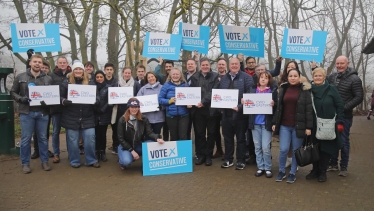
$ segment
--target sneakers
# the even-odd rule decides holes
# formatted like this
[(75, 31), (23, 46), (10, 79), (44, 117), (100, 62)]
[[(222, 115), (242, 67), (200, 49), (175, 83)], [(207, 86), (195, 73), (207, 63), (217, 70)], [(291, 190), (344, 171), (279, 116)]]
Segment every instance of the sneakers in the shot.
[(279, 182), (284, 181), (282, 180), (286, 178), (286, 174), (282, 172), (279, 172), (276, 178), (276, 182)]
[(266, 178), (272, 178), (273, 175), (271, 170), (266, 170), (265, 172)]
[(309, 180), (314, 179), (319, 177), (319, 175), (318, 171), (314, 170), (311, 170), (309, 174), (307, 176), (306, 174), (306, 179)]
[(228, 168), (232, 166), (233, 166), (233, 162), (231, 161), (232, 162), (228, 161), (225, 161), (225, 162), (221, 164), (221, 168)]
[(291, 167), (292, 163), (292, 156), (291, 158), (287, 157), (285, 168)]
[(115, 155), (119, 154), (118, 153), (118, 147), (113, 147), (111, 153)]
[(262, 176), (265, 172), (265, 170), (262, 170), (261, 169), (257, 170), (257, 172), (255, 174), (256, 177), (258, 177)]
[(89, 167), (99, 168), (100, 166), (99, 162), (95, 162), (97, 163), (94, 163), (88, 166), (91, 166)]
[(30, 165), (23, 165), (22, 168), (22, 170), (24, 174), (28, 174), (32, 172), (31, 171)]
[(340, 171), (338, 175), (341, 176), (346, 177), (348, 173), (347, 170), (347, 168), (345, 167), (341, 167)]
[(196, 160), (195, 165), (200, 165), (204, 164), (206, 160), (205, 156), (202, 156), (200, 157)]
[(211, 166), (212, 164), (212, 160), (210, 156), (208, 156), (206, 157), (205, 166)]
[(289, 174), (287, 179), (287, 183), (294, 183), (296, 179), (296, 175), (294, 174)]
[(43, 162), (42, 165), (42, 169), (45, 171), (50, 171), (51, 169), (51, 168), (48, 163), (49, 162)]
[(338, 171), (339, 170), (338, 165), (329, 165), (328, 169), (326, 170), (329, 171)]
[(243, 170), (245, 168), (245, 164), (240, 162), (239, 161), (236, 165), (235, 171), (236, 170)]

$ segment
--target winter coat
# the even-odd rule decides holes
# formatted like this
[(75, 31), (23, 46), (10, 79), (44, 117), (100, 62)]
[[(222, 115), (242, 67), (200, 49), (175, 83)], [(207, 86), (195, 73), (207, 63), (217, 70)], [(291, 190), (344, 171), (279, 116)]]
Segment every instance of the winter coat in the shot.
[(188, 112), (187, 106), (175, 105), (175, 103), (169, 104), (169, 99), (176, 96), (175, 93), (175, 88), (178, 87), (188, 87), (189, 85), (184, 82), (183, 82), (179, 85), (175, 85), (173, 82), (169, 81), (165, 83), (161, 89), (158, 99), (160, 104), (166, 106), (166, 115), (167, 117), (180, 116), (184, 116), (189, 115), (189, 110)]
[(100, 103), (95, 107), (96, 119), (96, 123), (100, 125), (107, 125), (111, 124), (111, 118), (113, 106), (108, 104), (108, 88), (111, 86), (107, 84), (107, 85), (100, 90), (97, 90), (98, 96), (100, 100)]
[[(278, 93), (277, 88), (276, 86), (272, 86), (271, 88), (270, 86), (272, 97), (273, 102), (274, 100), (273, 113), (274, 114), (266, 114), (265, 117), (265, 129), (269, 131), (272, 131), (272, 122), (274, 115), (276, 111), (278, 99)], [(249, 123), (248, 128), (252, 130), (254, 129), (256, 115), (254, 114), (250, 114), (249, 117)], [(250, 93), (256, 93), (256, 87), (253, 87), (250, 89)]]
[[(149, 83), (143, 86), (139, 91), (137, 95), (137, 96), (141, 96), (157, 94), (157, 96), (158, 96), (161, 90), (162, 86), (159, 82), (157, 82), (153, 85), (155, 86), (150, 85)], [(146, 116), (151, 124), (165, 122), (165, 117), (164, 112), (161, 108), (159, 111), (143, 113), (144, 116)]]
[[(241, 103), (241, 98), (243, 97), (243, 93), (248, 93), (250, 92), (250, 88), (254, 85), (252, 77), (251, 77), (247, 74), (245, 72), (239, 71), (233, 81), (233, 88), (231, 89), (238, 89), (239, 91), (238, 102), (237, 106), (238, 108), (238, 112), (234, 111), (233, 110), (233, 114), (232, 118), (235, 119), (243, 119), (248, 117), (247, 115), (243, 115), (243, 107)], [(232, 79), (231, 78), (230, 72), (228, 72), (222, 77), (220, 82), (219, 89), (229, 89), (230, 83)], [(227, 115), (228, 111), (233, 109), (223, 109), (223, 116)]]
[[(68, 98), (68, 84), (71, 84), (69, 79), (74, 76), (72, 73), (67, 75), (67, 79), (62, 83), (60, 90), (60, 94), (61, 102), (63, 106), (63, 110), (61, 120), (61, 126), (67, 129), (75, 130), (93, 128), (95, 127), (95, 122), (94, 105), (88, 104), (72, 104), (67, 106), (62, 103)], [(89, 81), (88, 85), (96, 85), (89, 75)], [(76, 79), (76, 84), (82, 84), (82, 80)]]
[(153, 133), (153, 131), (149, 122), (148, 118), (143, 115), (142, 116), (142, 120), (135, 120), (137, 121), (136, 126), (136, 130), (134, 127), (131, 123), (127, 122), (125, 122), (124, 116), (121, 116), (121, 117), (118, 122), (118, 126), (117, 128), (118, 132), (118, 136), (119, 142), (124, 150), (127, 150), (132, 151), (134, 147), (134, 146), (142, 144), (145, 140), (144, 139), (145, 136), (149, 137), (154, 140), (157, 141), (157, 139), (162, 138), (161, 135)]
[[(50, 77), (43, 72), (41, 71), (39, 75), (35, 78), (28, 69), (26, 72), (18, 74), (15, 78), (10, 93), (12, 97), (18, 104), (18, 111), (19, 113), (28, 114), (30, 109), (29, 103), (25, 104), (19, 102), (22, 97), (29, 97), (29, 89), (28, 87), (31, 82), (37, 86), (44, 86), (51, 85), (52, 81), (51, 77)], [(49, 107), (35, 106), (32, 107), (33, 111), (42, 111), (43, 115), (48, 115), (49, 113)]]
[[(299, 84), (300, 90), (296, 107), (295, 123), (296, 135), (299, 138), (305, 138), (305, 130), (308, 129), (312, 130), (313, 126), (313, 111), (310, 91), (311, 87), (310, 83), (306, 82)], [(278, 96), (278, 103), (277, 107), (276, 112), (273, 118), (273, 125), (275, 125), (275, 129), (274, 134), (279, 136), (279, 129), (281, 124), (283, 113), (283, 98), (289, 86), (289, 82), (287, 82), (280, 85), (280, 88)]]
[(212, 89), (217, 89), (219, 86), (219, 77), (217, 73), (211, 71), (207, 73), (208, 74), (204, 77), (200, 70), (194, 74), (190, 79), (191, 83), (190, 86), (193, 87), (201, 87), (201, 102), (204, 106), (202, 108), (198, 108), (194, 105), (191, 109), (191, 113), (193, 117), (196, 110), (199, 109), (207, 109), (207, 111), (211, 116), (215, 116), (219, 115), (219, 113), (218, 109), (212, 108), (211, 107)]
[[(342, 74), (336, 73), (338, 72), (333, 73), (328, 76), (328, 82), (336, 86), (344, 104), (344, 118), (348, 118), (352, 119), (353, 117), (353, 109), (362, 102), (363, 98), (363, 91), (362, 82), (360, 78), (358, 77), (358, 73), (352, 68), (348, 67)], [(341, 80), (338, 82), (339, 78)]]
[[(53, 72), (49, 73), (49, 75), (52, 79), (52, 84), (50, 85), (59, 85), (59, 88), (61, 88), (62, 82), (66, 80), (66, 76), (72, 71), (70, 67), (69, 65), (65, 72), (65, 74), (63, 74), (62, 70), (57, 67), (55, 69)], [(51, 114), (62, 113), (63, 107), (61, 104), (59, 105), (52, 105), (50, 106), (50, 110)], [(60, 94), (61, 96), (61, 93)]]
[[(326, 80), (324, 85), (317, 86), (312, 83), (312, 89), (311, 89), (313, 96), (314, 105), (317, 112), (318, 117), (326, 119), (333, 119), (336, 113), (336, 123), (343, 123), (344, 113), (344, 105), (338, 92), (335, 86), (330, 84)], [(342, 145), (340, 138), (340, 134), (336, 127), (335, 131), (336, 135), (336, 140), (319, 140), (315, 138), (316, 132), (316, 115), (313, 109), (313, 126), (312, 135), (314, 143), (318, 143), (321, 150), (327, 153), (332, 154), (336, 153), (341, 147)]]

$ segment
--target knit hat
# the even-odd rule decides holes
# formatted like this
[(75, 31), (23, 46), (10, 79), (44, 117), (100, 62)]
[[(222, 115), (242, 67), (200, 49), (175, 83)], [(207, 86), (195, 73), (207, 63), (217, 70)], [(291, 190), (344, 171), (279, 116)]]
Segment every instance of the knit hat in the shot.
[(83, 69), (84, 71), (84, 65), (80, 62), (76, 62), (72, 65), (72, 69), (74, 72), (74, 69), (78, 68), (78, 67)]
[(135, 98), (130, 98), (127, 103), (128, 108), (133, 107), (140, 107), (140, 102)]

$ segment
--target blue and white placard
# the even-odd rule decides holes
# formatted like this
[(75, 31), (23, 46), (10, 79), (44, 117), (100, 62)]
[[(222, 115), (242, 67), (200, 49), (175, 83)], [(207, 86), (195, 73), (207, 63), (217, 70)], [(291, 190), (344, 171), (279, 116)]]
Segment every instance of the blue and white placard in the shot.
[(185, 140), (183, 141), (168, 141), (163, 144), (160, 144), (156, 142), (146, 142), (142, 143), (142, 150), (143, 176), (170, 174), (191, 172), (193, 171), (192, 158), (192, 140)]
[(50, 85), (48, 86), (30, 86), (28, 87), (29, 91), (29, 97), (31, 100), (29, 104), (31, 106), (41, 106), (40, 101), (44, 101), (47, 105), (56, 105), (60, 104), (60, 97), (59, 86), (57, 85)]
[(136, 96), (140, 103), (140, 109), (141, 113), (145, 113), (150, 112), (159, 111), (159, 107), (158, 96), (157, 94), (151, 94), (153, 95)]
[(28, 49), (33, 49), (37, 52), (56, 52), (61, 51), (60, 37), (60, 33), (59, 24), (35, 23), (11, 23), (10, 27), (11, 29), (12, 46), (12, 50), (14, 53), (21, 52), (27, 52)]
[(222, 25), (218, 25), (219, 31), (220, 44), (221, 52), (231, 54), (237, 54), (241, 53), (248, 56), (264, 57), (264, 29), (262, 28), (242, 27), (236, 26)]
[(164, 59), (174, 60), (178, 60), (179, 58), (181, 46), (182, 38), (182, 36), (178, 34), (157, 33), (153, 32), (147, 32), (142, 56), (145, 57), (152, 58), (156, 58), (161, 57)]
[(260, 93), (262, 94), (256, 93), (252, 93), (250, 94), (243, 94), (243, 98), (244, 102), (243, 107), (243, 114), (272, 114), (273, 108), (270, 104), (272, 100), (272, 94), (270, 93)]
[(126, 104), (130, 98), (134, 97), (133, 96), (134, 90), (133, 92), (133, 87), (109, 87), (108, 90), (108, 104)]
[(176, 87), (175, 90), (176, 97), (175, 95), (176, 100), (175, 105), (197, 105), (200, 101), (201, 103), (201, 87)]
[(298, 29), (290, 29), (286, 28), (284, 31), (283, 42), (282, 40), (281, 56), (285, 58), (293, 59), (310, 61), (321, 62), (323, 61), (324, 52), (326, 44), (326, 41), (328, 32), (324, 31), (318, 31)]
[(192, 51), (197, 50), (199, 53), (208, 54), (209, 45), (210, 31), (210, 27), (208, 26), (197, 25), (193, 24), (179, 22), (179, 34), (182, 35), (182, 43), (181, 48), (185, 50)]
[(68, 100), (72, 101), (72, 103), (77, 104), (94, 104), (96, 101), (96, 92), (97, 88), (96, 85), (82, 85), (72, 84), (68, 84)]

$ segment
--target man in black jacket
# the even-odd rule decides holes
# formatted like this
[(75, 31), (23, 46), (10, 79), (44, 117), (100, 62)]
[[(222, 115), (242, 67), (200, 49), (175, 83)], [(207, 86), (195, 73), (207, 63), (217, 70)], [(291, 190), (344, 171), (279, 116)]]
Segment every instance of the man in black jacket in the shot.
[[(341, 134), (342, 145), (341, 152), (340, 169), (339, 176), (346, 177), (349, 158), (350, 145), (350, 141), (349, 137), (353, 119), (353, 109), (361, 103), (363, 99), (363, 91), (362, 82), (357, 73), (352, 67), (348, 67), (349, 63), (348, 58), (344, 56), (339, 56), (336, 60), (336, 66), (337, 72), (333, 73), (328, 76), (328, 80), (330, 84), (334, 84), (337, 88), (342, 99), (344, 104), (344, 130)], [(335, 153), (331, 158), (329, 167), (327, 171), (338, 171), (338, 156), (339, 152)]]
[(30, 62), (31, 68), (25, 72), (16, 76), (12, 88), (10, 92), (13, 98), (18, 104), (19, 108), (20, 122), (22, 130), (21, 145), (21, 152), (20, 150), (22, 165), (22, 171), (26, 174), (31, 173), (30, 162), (31, 146), (31, 138), (34, 131), (36, 130), (39, 144), (39, 152), (43, 170), (48, 171), (51, 169), (48, 163), (48, 146), (47, 131), (49, 115), (48, 114), (49, 107), (42, 101), (40, 102), (41, 106), (30, 106), (29, 91), (29, 87), (34, 86), (43, 86), (50, 85), (52, 81), (50, 77), (40, 70), (43, 63), (43, 56), (36, 54), (31, 57)]
[(142, 88), (145, 84), (144, 80), (145, 78), (146, 68), (145, 66), (140, 64), (141, 65), (136, 66), (136, 72), (137, 76), (133, 79), (141, 85)]
[(191, 110), (191, 114), (193, 121), (195, 132), (195, 143), (197, 146), (197, 155), (198, 159), (195, 163), (196, 165), (200, 165), (204, 163), (207, 167), (212, 165), (212, 159), (215, 141), (215, 128), (216, 130), (215, 124), (218, 120), (218, 116), (215, 112), (216, 110), (211, 108), (211, 101), (212, 89), (216, 89), (219, 85), (218, 74), (211, 71), (210, 66), (209, 60), (206, 58), (202, 58), (200, 61), (200, 71), (191, 76), (191, 87), (201, 87), (201, 101), (197, 105), (193, 105)]

